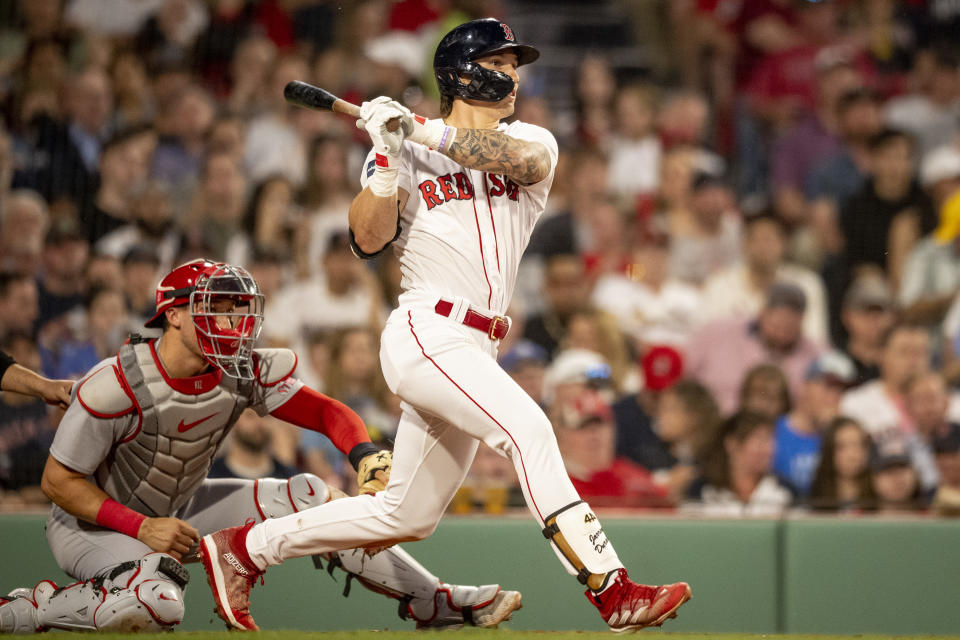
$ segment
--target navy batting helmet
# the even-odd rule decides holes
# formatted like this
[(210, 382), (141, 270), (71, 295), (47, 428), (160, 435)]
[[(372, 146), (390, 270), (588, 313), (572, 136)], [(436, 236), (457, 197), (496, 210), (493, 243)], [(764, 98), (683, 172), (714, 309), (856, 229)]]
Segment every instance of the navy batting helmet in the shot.
[[(459, 25), (444, 36), (437, 47), (433, 64), (439, 91), (443, 95), (493, 102), (500, 101), (510, 94), (514, 87), (513, 80), (506, 74), (484, 68), (474, 62), (478, 58), (501, 51), (511, 50), (516, 54), (520, 65), (534, 62), (540, 55), (536, 48), (516, 42), (513, 31), (508, 25), (493, 18), (475, 20)], [(468, 85), (460, 81), (461, 75), (471, 78)]]

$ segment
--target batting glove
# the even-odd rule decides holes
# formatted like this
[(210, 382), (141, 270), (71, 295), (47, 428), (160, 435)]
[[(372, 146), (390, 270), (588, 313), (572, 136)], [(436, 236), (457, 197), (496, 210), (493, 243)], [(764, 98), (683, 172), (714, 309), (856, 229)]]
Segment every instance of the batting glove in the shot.
[(358, 466), (358, 485), (360, 494), (374, 494), (385, 489), (392, 466), (392, 452), (388, 450), (382, 450), (376, 453), (368, 455), (361, 460)]
[[(391, 158), (395, 158), (399, 156), (403, 140), (413, 129), (412, 114), (408, 109), (399, 103), (385, 96), (381, 96), (369, 102), (364, 102), (361, 106), (360, 118), (356, 121), (356, 126), (366, 130), (370, 136), (377, 152)], [(398, 120), (398, 125), (392, 132), (388, 128), (388, 124), (394, 119)]]

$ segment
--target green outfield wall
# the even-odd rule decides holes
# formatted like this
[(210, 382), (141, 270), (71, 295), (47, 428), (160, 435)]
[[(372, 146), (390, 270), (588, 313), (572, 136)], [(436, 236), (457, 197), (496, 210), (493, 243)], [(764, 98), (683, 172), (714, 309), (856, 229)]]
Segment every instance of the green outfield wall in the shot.
[[(694, 598), (669, 625), (670, 630), (702, 632), (960, 634), (960, 521), (926, 520), (899, 521), (867, 519), (702, 520), (666, 518), (622, 518), (606, 516), (603, 523), (634, 578), (652, 584), (686, 579), (692, 586)], [(604, 628), (573, 578), (568, 577), (530, 518), (447, 517), (430, 539), (404, 546), (444, 581), (480, 584), (494, 582), (524, 592), (524, 607), (508, 625), (513, 629), (596, 630)], [(344, 573), (318, 571), (310, 559), (299, 559), (268, 571), (264, 585), (254, 588), (252, 611), (261, 628), (302, 630), (407, 629), (413, 625), (398, 619), (396, 602), (366, 591), (353, 582), (349, 597), (343, 598)], [(32, 584), (44, 577), (68, 583), (48, 552), (43, 529), (45, 517), (37, 515), (0, 515), (0, 588)], [(182, 629), (195, 630), (220, 628), (201, 568), (189, 564), (192, 580), (186, 594), (188, 611)]]

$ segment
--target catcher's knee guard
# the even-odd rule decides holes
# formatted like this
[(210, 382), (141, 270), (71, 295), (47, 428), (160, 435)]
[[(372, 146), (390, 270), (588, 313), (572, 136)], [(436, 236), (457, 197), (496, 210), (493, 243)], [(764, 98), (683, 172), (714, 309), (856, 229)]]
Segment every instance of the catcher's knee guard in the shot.
[(254, 486), (254, 497), (259, 511), (265, 519), (285, 516), (327, 502), (330, 498), (329, 490), (325, 482), (315, 475), (308, 473), (304, 473), (293, 476), (287, 480), (268, 478), (255, 481)]
[(182, 621), (184, 614), (183, 590), (190, 576), (175, 559), (166, 554), (151, 553), (136, 561), (121, 563), (102, 576), (62, 588), (49, 581), (39, 583), (33, 593), (39, 626), (72, 630), (132, 632), (168, 630)]
[(602, 528), (599, 521), (588, 505), (583, 501), (576, 501), (549, 515), (545, 520), (543, 535), (552, 542), (559, 555), (570, 567), (581, 583), (595, 590), (599, 590), (604, 587), (610, 574), (623, 566)]
[(38, 624), (36, 612), (37, 608), (33, 596), (33, 590), (28, 588), (19, 588), (12, 591), (5, 597), (0, 597), (0, 634), (26, 634), (45, 631), (46, 629)]

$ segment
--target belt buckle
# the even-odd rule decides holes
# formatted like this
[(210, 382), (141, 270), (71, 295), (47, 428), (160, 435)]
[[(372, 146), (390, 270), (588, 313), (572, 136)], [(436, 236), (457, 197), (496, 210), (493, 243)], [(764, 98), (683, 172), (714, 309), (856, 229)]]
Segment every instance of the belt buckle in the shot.
[(495, 336), (499, 323), (501, 323), (509, 330), (510, 323), (506, 316), (496, 315), (491, 319), (490, 326), (488, 333), (489, 340), (499, 340)]

